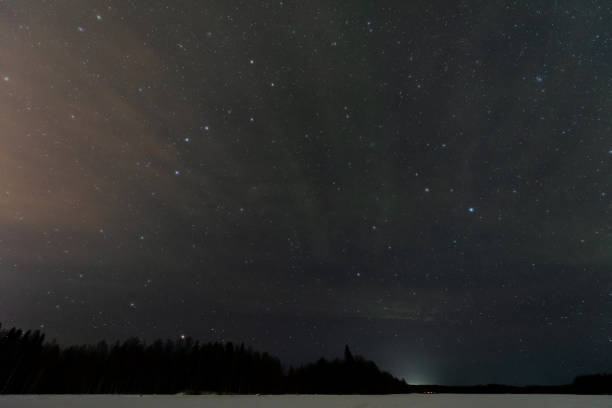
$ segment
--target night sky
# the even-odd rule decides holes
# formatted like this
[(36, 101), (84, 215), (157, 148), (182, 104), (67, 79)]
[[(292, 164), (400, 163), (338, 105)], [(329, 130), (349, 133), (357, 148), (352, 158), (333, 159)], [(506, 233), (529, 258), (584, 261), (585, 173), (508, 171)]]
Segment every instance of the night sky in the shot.
[(176, 0), (0, 0), (0, 321), (6, 327), (39, 328), (62, 344), (140, 337), (148, 341), (185, 334), (203, 341), (242, 341), (292, 364), (342, 355), (344, 343), (410, 383), (567, 383), (577, 374), (612, 370), (612, 4), (608, 1), (502, 1)]

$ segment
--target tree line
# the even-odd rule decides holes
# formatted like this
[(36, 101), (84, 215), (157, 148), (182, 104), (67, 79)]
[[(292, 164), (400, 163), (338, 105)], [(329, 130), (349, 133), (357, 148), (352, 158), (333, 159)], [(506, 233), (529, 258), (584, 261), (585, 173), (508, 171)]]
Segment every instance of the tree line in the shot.
[(209, 393), (278, 394), (285, 393), (298, 394), (380, 394), (417, 392), (480, 393), (551, 393), (612, 394), (612, 374), (600, 374), (577, 377), (572, 384), (556, 386), (537, 386), (519, 387), (493, 384), (469, 386), (410, 385), (381, 370), (372, 362), (351, 353), (349, 347), (345, 346), (343, 359), (323, 360), (285, 371), (279, 359), (267, 353), (258, 352), (243, 344), (237, 345), (230, 342), (202, 343), (189, 338), (153, 342), (149, 344), (137, 338), (111, 344), (102, 341), (95, 345), (60, 346), (55, 342), (45, 342), (45, 335), (39, 331), (23, 331), (16, 328), (4, 331), (0, 324), (0, 394), (103, 394), (107, 393), (140, 394)]
[(214, 392), (219, 393), (374, 393), (407, 392), (405, 383), (378, 369), (375, 364), (360, 357), (353, 357), (347, 345), (344, 360), (322, 360), (285, 373), (279, 359), (266, 353), (261, 353), (243, 344), (223, 343), (201, 343), (190, 338), (163, 341), (158, 340), (148, 345), (136, 337), (110, 345), (103, 341), (95, 345), (84, 345), (61, 347), (54, 342), (45, 342), (45, 335), (39, 331), (2, 330), (0, 325), (0, 393), (5, 394), (86, 394), (90, 393), (161, 394)]

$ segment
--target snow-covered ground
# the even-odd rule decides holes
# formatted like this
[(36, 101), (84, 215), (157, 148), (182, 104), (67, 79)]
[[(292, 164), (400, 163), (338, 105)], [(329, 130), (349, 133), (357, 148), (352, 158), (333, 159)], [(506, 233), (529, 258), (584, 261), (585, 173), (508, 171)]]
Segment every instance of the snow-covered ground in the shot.
[(215, 395), (195, 396), (127, 396), (105, 395), (87, 396), (83, 395), (41, 396), (34, 395), (22, 396), (0, 396), (0, 408), (30, 408), (49, 407), (74, 408), (78, 407), (99, 408), (159, 408), (163, 407), (182, 408), (233, 408), (237, 407), (278, 408), (439, 408), (443, 407), (464, 408), (612, 408), (612, 396), (537, 395), (465, 395), (444, 394), (438, 395), (342, 396), (303, 395), (295, 396), (219, 396)]

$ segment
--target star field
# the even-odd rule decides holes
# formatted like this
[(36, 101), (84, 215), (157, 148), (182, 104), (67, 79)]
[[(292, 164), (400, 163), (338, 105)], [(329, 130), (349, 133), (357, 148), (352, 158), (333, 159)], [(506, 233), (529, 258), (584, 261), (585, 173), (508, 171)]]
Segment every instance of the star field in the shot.
[(612, 177), (612, 6), (604, 1), (379, 1), (373, 2), (299, 1), (0, 0), (0, 225), (0, 323), (39, 329), (64, 344), (139, 336), (145, 338), (190, 336), (206, 341), (243, 341), (293, 364), (342, 353), (344, 343), (408, 382), (455, 384), (484, 383), (568, 383), (575, 375), (609, 370), (612, 365)]

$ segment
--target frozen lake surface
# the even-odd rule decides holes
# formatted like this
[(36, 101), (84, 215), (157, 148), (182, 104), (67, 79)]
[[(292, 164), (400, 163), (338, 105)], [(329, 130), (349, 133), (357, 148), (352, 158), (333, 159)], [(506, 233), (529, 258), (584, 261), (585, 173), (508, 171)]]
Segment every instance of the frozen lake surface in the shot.
[(215, 395), (193, 396), (137, 396), (115, 395), (66, 395), (54, 396), (48, 395), (0, 396), (0, 408), (28, 408), (51, 407), (74, 408), (78, 407), (105, 408), (159, 408), (164, 407), (189, 408), (193, 407), (204, 408), (264, 407), (277, 408), (438, 408), (442, 407), (467, 408), (612, 408), (612, 396), (541, 395), (472, 395), (441, 394), (437, 395), (402, 395), (368, 396), (354, 395), (340, 396), (304, 395), (259, 396), (221, 396)]

